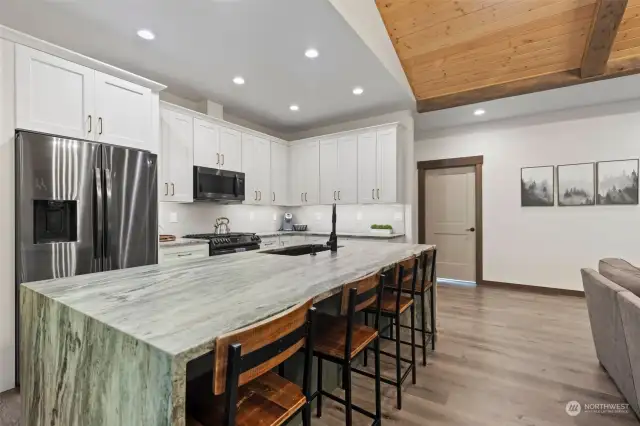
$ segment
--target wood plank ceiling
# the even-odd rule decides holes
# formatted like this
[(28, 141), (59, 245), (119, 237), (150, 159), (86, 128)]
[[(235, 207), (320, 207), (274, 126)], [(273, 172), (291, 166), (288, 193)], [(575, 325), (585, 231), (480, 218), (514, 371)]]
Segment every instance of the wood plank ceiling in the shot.
[(375, 0), (382, 18), (418, 102), (418, 112), (425, 112), (494, 99), (640, 72), (640, 0)]

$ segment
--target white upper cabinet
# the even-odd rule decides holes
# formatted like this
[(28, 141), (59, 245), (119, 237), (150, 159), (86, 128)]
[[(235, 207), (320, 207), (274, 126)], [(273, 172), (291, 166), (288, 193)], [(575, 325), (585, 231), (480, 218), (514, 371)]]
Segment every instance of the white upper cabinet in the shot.
[(19, 129), (38, 131), (66, 137), (86, 139), (140, 149), (155, 151), (156, 143), (153, 139), (152, 116), (154, 98), (150, 89), (110, 76), (43, 52), (21, 45), (16, 45), (16, 124)]
[(338, 198), (338, 187), (339, 183), (338, 168), (338, 139), (327, 139), (319, 141), (320, 173), (319, 183), (320, 191), (320, 204), (332, 204), (337, 202)]
[(241, 134), (238, 130), (227, 128), (223, 126), (220, 126), (220, 141), (219, 145), (220, 159), (220, 169), (240, 172), (242, 169), (242, 149)]
[(193, 160), (194, 120), (191, 116), (166, 109), (161, 109), (161, 148), (160, 195), (161, 201), (188, 202), (193, 202)]
[(337, 149), (338, 176), (337, 180), (338, 184), (337, 202), (340, 204), (357, 204), (358, 200), (358, 143), (356, 135), (349, 135), (338, 138)]
[(242, 136), (242, 161), (243, 173), (245, 173), (245, 192), (246, 196), (244, 204), (252, 204), (267, 205), (272, 203), (272, 196), (270, 188), (271, 170), (270, 156), (271, 148), (269, 140), (243, 133)]
[(289, 201), (289, 192), (288, 188), (289, 180), (289, 170), (288, 147), (281, 143), (275, 142), (271, 142), (271, 198), (271, 205), (287, 206)]
[(308, 205), (319, 204), (319, 168), (320, 164), (319, 153), (319, 141), (306, 141), (304, 142), (294, 142), (290, 148), (291, 160), (291, 190), (290, 199), (291, 205)]
[(376, 134), (374, 131), (357, 135), (358, 145), (358, 203), (377, 203), (376, 195), (377, 183), (377, 166), (378, 160)]
[(398, 158), (397, 149), (397, 128), (384, 129), (358, 134), (358, 203), (393, 203), (398, 202), (398, 195), (397, 162)]
[(106, 74), (95, 72), (95, 113), (97, 117), (96, 140), (100, 142), (149, 150), (151, 145), (151, 90)]
[(196, 166), (212, 168), (220, 168), (221, 161), (219, 152), (220, 128), (218, 125), (198, 118), (194, 118), (194, 156), (193, 161)]
[(97, 118), (94, 113), (95, 71), (90, 69), (45, 53), (20, 45), (16, 45), (15, 59), (16, 63), (16, 128), (82, 139), (93, 139), (96, 132)]

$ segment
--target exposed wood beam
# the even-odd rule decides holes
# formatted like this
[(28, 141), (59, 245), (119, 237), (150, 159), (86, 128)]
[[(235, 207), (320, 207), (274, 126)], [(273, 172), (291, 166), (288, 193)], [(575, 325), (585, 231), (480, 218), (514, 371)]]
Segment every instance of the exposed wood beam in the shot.
[(421, 113), (439, 110), (487, 101), (514, 96), (564, 87), (590, 82), (640, 73), (640, 55), (608, 62), (603, 74), (581, 79), (580, 69), (576, 69), (543, 75), (481, 88), (417, 101), (417, 111)]
[(627, 0), (597, 0), (593, 18), (585, 49), (583, 54), (580, 72), (582, 78), (587, 78), (603, 74), (606, 70), (607, 62), (620, 24), (627, 5)]

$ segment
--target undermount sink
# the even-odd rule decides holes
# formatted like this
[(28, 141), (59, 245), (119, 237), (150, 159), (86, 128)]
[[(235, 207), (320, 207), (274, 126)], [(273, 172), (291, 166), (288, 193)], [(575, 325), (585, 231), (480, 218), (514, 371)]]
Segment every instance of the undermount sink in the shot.
[(310, 255), (312, 253), (317, 253), (330, 250), (331, 249), (324, 244), (303, 244), (305, 245), (300, 245), (274, 249), (262, 252), (266, 254), (272, 254), (290, 256)]

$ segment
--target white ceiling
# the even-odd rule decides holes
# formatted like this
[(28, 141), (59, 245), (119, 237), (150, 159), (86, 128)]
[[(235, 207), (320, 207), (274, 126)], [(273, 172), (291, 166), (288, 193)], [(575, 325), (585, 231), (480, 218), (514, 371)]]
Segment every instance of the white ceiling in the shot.
[[(589, 83), (486, 102), (443, 110), (416, 115), (415, 124), (416, 132), (427, 132), (441, 129), (537, 114), (541, 113), (595, 105), (640, 98), (640, 75), (629, 76)], [(473, 114), (476, 109), (483, 109), (487, 112), (483, 115), (478, 117)]]
[[(324, 125), (414, 107), (414, 101), (327, 0), (0, 0), (0, 23), (7, 26), (165, 84), (170, 92), (195, 101), (209, 99), (223, 104), (226, 111), (280, 132), (293, 132)], [(135, 34), (140, 28), (148, 28), (156, 34), (156, 41), (144, 41)], [(312, 61), (303, 54), (309, 46), (318, 49), (321, 55)], [(242, 75), (247, 82), (243, 87), (231, 83), (235, 75)], [(354, 86), (363, 86), (365, 93), (355, 97), (351, 92)], [(294, 113), (288, 109), (291, 103), (300, 104), (300, 111)]]

